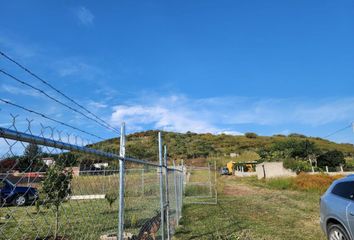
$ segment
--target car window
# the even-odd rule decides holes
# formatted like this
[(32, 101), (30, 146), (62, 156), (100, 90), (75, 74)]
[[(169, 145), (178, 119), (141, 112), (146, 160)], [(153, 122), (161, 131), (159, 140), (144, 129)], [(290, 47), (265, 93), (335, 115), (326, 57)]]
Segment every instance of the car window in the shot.
[(341, 182), (339, 183), (333, 188), (332, 193), (338, 196), (348, 199), (353, 199), (354, 189), (354, 181), (351, 181), (347, 182)]

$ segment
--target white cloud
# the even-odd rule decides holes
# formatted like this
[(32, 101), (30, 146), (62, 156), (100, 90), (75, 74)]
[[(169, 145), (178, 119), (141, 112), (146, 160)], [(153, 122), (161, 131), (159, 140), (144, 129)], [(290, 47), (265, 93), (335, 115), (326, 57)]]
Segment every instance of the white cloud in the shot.
[(203, 117), (201, 112), (196, 112), (185, 105), (188, 101), (184, 97), (178, 96), (171, 96), (167, 98), (160, 98), (154, 103), (130, 105), (120, 105), (114, 107), (114, 111), (111, 117), (112, 124), (118, 125), (124, 121), (128, 123), (130, 129), (139, 130), (146, 126), (151, 126), (156, 129), (160, 129), (170, 131), (184, 132), (191, 131), (200, 133), (204, 133), (208, 132), (213, 133), (218, 133), (223, 130), (216, 128), (213, 124), (208, 121), (206, 116)]
[(245, 134), (237, 131), (223, 131), (218, 133), (219, 134), (234, 135), (235, 136), (239, 135), (243, 135)]
[(78, 8), (76, 12), (77, 17), (79, 20), (81, 24), (88, 26), (88, 25), (92, 25), (95, 17), (90, 10), (83, 6), (82, 6)]
[(107, 108), (109, 106), (101, 102), (92, 101), (91, 100), (88, 104), (90, 108), (99, 109)]
[[(321, 100), (306, 99), (246, 99), (242, 102), (236, 103), (228, 98), (229, 104), (226, 105), (233, 105), (232, 110), (225, 113), (223, 121), (229, 124), (248, 124), (271, 125), (295, 123), (315, 126), (319, 126), (334, 122), (345, 121), (350, 121), (354, 120), (354, 98), (344, 98), (340, 99), (319, 99)], [(220, 109), (225, 109), (225, 105), (220, 104)]]
[(318, 125), (322, 125), (327, 124), (332, 122), (345, 121), (354, 121), (354, 98), (348, 98), (346, 99), (330, 99), (321, 102), (316, 105), (309, 106), (301, 105), (294, 109), (294, 117), (299, 121), (306, 124), (310, 124), (315, 126)]
[(237, 130), (237, 125), (246, 124), (273, 126), (300, 124), (315, 126), (320, 126), (331, 123), (345, 121), (349, 122), (354, 120), (354, 98), (338, 99), (334, 101), (331, 99), (317, 100), (307, 99), (259, 99), (234, 97), (216, 98), (192, 99), (179, 95), (174, 95), (167, 97), (158, 97), (149, 95), (135, 101), (120, 105), (114, 107), (111, 119), (113, 124), (118, 125), (124, 121), (128, 123), (130, 129), (139, 130), (150, 128), (161, 129), (172, 131), (183, 132), (189, 131), (196, 132), (208, 132), (218, 134), (223, 133), (237, 135), (243, 134)]

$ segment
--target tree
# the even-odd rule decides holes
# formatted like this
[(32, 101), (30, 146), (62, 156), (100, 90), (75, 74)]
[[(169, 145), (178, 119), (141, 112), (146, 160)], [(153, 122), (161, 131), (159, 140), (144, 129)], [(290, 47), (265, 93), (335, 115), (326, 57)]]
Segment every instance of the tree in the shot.
[(190, 158), (194, 158), (201, 157), (205, 158), (209, 156), (209, 154), (214, 153), (215, 151), (215, 150), (210, 142), (207, 141), (202, 139), (197, 139), (192, 141), (188, 144), (187, 153), (187, 157)]
[(285, 168), (290, 169), (294, 171), (298, 174), (301, 172), (307, 172), (311, 171), (311, 164), (307, 161), (302, 160), (286, 159), (283, 163)]
[(300, 140), (294, 139), (293, 138), (285, 141), (281, 141), (275, 142), (272, 146), (270, 150), (272, 152), (278, 152), (282, 158), (299, 158), (307, 160), (307, 159), (310, 155), (318, 153), (319, 151), (317, 148), (315, 143), (308, 140)]
[(337, 167), (345, 164), (345, 160), (344, 155), (343, 153), (337, 150), (332, 150), (320, 155), (317, 160), (318, 167), (327, 167), (325, 166), (332, 167)]
[(19, 160), (18, 168), (22, 171), (40, 171), (44, 167), (44, 163), (41, 160), (42, 154), (42, 150), (38, 145), (30, 143), (26, 147), (24, 151), (23, 155)]
[(71, 194), (71, 190), (70, 185), (72, 178), (72, 173), (71, 169), (67, 170), (61, 165), (54, 165), (49, 168), (43, 182), (42, 190), (46, 197), (45, 204), (54, 207), (55, 213), (55, 226), (54, 239), (57, 239), (59, 226), (59, 209), (62, 202), (66, 200), (67, 197)]
[(78, 164), (77, 157), (76, 155), (70, 152), (66, 152), (68, 153), (63, 153), (54, 156), (55, 162), (55, 164), (60, 165), (64, 167), (72, 167)]

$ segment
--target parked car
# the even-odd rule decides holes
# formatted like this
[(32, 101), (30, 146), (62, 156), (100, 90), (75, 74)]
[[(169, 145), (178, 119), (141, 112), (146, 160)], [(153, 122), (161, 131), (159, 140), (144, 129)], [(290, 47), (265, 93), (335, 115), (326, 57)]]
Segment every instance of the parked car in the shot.
[(37, 200), (38, 198), (38, 193), (37, 189), (33, 187), (29, 187), (17, 186), (7, 179), (1, 179), (0, 177), (0, 202), (2, 207), (4, 203), (7, 204), (13, 205), (20, 206), (31, 204)]
[(230, 175), (229, 171), (227, 167), (222, 167), (220, 171), (221, 175)]
[(324, 232), (327, 236), (329, 240), (354, 240), (354, 176), (349, 176), (344, 178), (334, 181), (325, 193), (320, 199), (320, 221), (321, 227)]

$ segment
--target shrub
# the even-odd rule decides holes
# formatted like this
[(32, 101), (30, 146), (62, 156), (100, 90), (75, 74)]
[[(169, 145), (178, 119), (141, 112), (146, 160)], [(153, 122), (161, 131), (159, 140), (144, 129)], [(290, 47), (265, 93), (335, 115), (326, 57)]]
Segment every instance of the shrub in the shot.
[(310, 172), (312, 169), (311, 164), (308, 162), (303, 160), (287, 159), (283, 161), (285, 168), (290, 169), (296, 172), (296, 173), (305, 172)]
[(306, 138), (306, 136), (302, 134), (295, 133), (291, 133), (287, 136), (290, 137), (305, 138)]
[(256, 133), (248, 132), (246, 134), (245, 132), (245, 137), (250, 138), (257, 138), (258, 136)]
[(320, 174), (312, 175), (304, 173), (300, 173), (299, 175), (293, 178), (279, 178), (269, 179), (265, 181), (266, 186), (274, 189), (285, 190), (292, 190), (307, 191), (316, 192), (321, 194), (326, 191), (333, 181), (342, 177), (341, 175), (331, 176), (324, 174)]
[(334, 168), (345, 164), (345, 160), (344, 155), (343, 153), (337, 150), (332, 150), (320, 155), (317, 160), (318, 166), (321, 167), (326, 167), (326, 166)]
[(274, 134), (273, 137), (281, 137), (285, 138), (286, 136), (282, 134)]
[(113, 202), (114, 203), (117, 199), (118, 197), (116, 193), (112, 192), (110, 192), (106, 194), (105, 197), (105, 198), (108, 202), (111, 209), (112, 209)]
[(293, 180), (293, 184), (294, 188), (298, 190), (313, 191), (321, 193), (325, 192), (328, 187), (330, 186), (333, 181), (342, 177), (341, 175), (333, 176), (322, 174), (311, 175), (302, 173), (304, 174), (300, 174), (295, 178)]
[(131, 227), (137, 227), (138, 225), (138, 218), (134, 213), (131, 217), (130, 222)]

